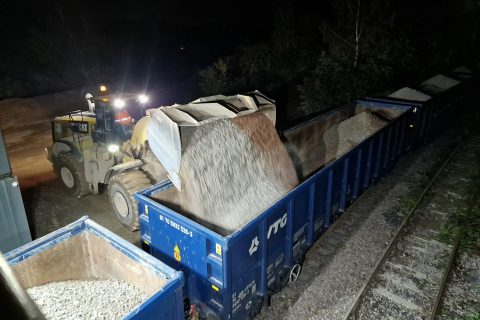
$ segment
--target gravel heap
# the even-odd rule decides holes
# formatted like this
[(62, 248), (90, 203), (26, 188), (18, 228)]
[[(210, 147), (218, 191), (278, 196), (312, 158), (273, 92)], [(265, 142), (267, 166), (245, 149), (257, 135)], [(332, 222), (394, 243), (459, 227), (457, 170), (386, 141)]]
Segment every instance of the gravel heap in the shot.
[(388, 123), (375, 115), (365, 111), (363, 111), (345, 120), (333, 125), (325, 131), (323, 138), (325, 146), (325, 164), (340, 157), (354, 147), (385, 126)]
[(439, 74), (435, 76), (428, 79), (424, 81), (421, 85), (422, 90), (423, 90), (430, 94), (437, 94), (447, 90), (454, 86), (459, 84), (461, 82), (459, 81), (454, 79), (446, 76), (442, 74)]
[(472, 71), (468, 68), (464, 66), (460, 66), (456, 68), (453, 71), (455, 72), (468, 73), (472, 74)]
[(0, 101), (0, 127), (4, 130), (14, 127), (31, 125), (42, 121), (46, 121), (50, 122), (56, 116), (63, 114), (68, 111), (82, 109), (87, 111), (87, 103), (85, 99), (85, 93), (81, 92), (86, 88), (78, 88), (76, 89), (28, 98), (13, 98), (5, 99)]
[(388, 123), (384, 118), (365, 110), (356, 114), (350, 112), (354, 110), (345, 110), (339, 112), (334, 116), (318, 117), (304, 124), (284, 133), (285, 143), (291, 157), (295, 163), (297, 171), (303, 179), (307, 177), (317, 170), (335, 159), (340, 157), (383, 127)]
[(33, 299), (47, 319), (120, 319), (126, 316), (128, 313), (147, 299), (147, 295), (135, 287), (126, 282), (113, 279), (97, 279), (93, 278), (88, 280), (71, 280), (59, 282), (54, 282), (39, 286), (27, 289), (27, 292)]
[(388, 97), (396, 98), (401, 99), (413, 101), (427, 101), (431, 99), (431, 96), (428, 95), (422, 92), (408, 87), (404, 87), (404, 88), (398, 90), (388, 95)]

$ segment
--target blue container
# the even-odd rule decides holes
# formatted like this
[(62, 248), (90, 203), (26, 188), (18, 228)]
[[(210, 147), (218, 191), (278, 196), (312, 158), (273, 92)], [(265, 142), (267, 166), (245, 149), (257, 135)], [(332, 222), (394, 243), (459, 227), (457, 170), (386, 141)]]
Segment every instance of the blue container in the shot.
[(409, 146), (414, 147), (426, 141), (432, 135), (431, 130), (432, 120), (434, 118), (435, 101), (432, 99), (425, 101), (416, 101), (404, 99), (388, 97), (369, 97), (364, 100), (372, 102), (401, 105), (408, 107), (412, 107), (412, 113), (408, 122), (410, 127)]
[[(457, 68), (445, 74), (452, 78), (462, 82), (459, 87), (456, 93), (460, 99), (457, 100), (457, 104), (454, 109), (454, 111), (458, 111), (459, 108), (463, 109), (472, 106), (476, 105), (476, 90), (478, 90), (479, 84), (479, 79), (477, 74), (473, 72), (461, 71), (461, 68)], [(455, 114), (451, 115), (455, 117)]]
[(88, 279), (92, 277), (107, 278), (113, 278), (125, 281), (135, 286), (146, 293), (150, 297), (127, 315), (124, 319), (184, 319), (183, 297), (182, 288), (185, 280), (182, 273), (174, 270), (137, 247), (114, 234), (86, 217), (83, 217), (70, 225), (66, 226), (6, 254), (5, 257), (20, 283), (25, 289), (35, 286), (57, 281)]
[[(412, 107), (405, 104), (381, 103), (373, 101), (360, 100), (353, 102), (359, 107), (374, 110), (399, 110), (404, 113), (341, 157), (315, 173), (241, 229), (227, 236), (223, 236), (157, 202), (151, 197), (174, 186), (168, 181), (158, 184), (136, 194), (139, 210), (141, 238), (149, 246), (151, 254), (165, 262), (175, 269), (184, 271), (186, 277), (185, 296), (196, 309), (208, 314), (212, 313), (222, 319), (251, 319), (258, 313), (271, 294), (281, 289), (297, 271), (304, 258), (306, 251), (314, 242), (353, 201), (377, 179), (384, 175), (394, 166), (401, 154), (410, 147), (412, 131), (410, 125), (414, 115)], [(324, 116), (324, 118), (353, 106), (347, 105)]]
[(429, 86), (411, 87), (420, 92), (431, 96), (431, 99), (424, 101), (416, 101), (409, 99), (404, 99), (388, 97), (379, 97), (367, 98), (367, 100), (379, 102), (403, 104), (413, 106), (415, 114), (410, 124), (415, 126), (415, 132), (412, 136), (412, 146), (427, 139), (435, 137), (450, 124), (453, 120), (458, 118), (458, 114), (461, 114), (473, 101), (475, 89), (478, 81), (474, 75), (464, 74), (457, 72), (451, 72), (446, 74), (450, 78), (460, 82), (458, 84), (443, 91), (437, 93), (435, 86)]

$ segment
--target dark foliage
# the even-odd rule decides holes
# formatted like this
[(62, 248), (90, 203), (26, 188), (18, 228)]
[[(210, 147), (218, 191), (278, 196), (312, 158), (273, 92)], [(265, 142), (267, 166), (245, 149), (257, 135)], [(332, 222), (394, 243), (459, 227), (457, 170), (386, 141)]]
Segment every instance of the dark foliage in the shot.
[(354, 98), (395, 88), (399, 84), (412, 83), (441, 69), (462, 64), (474, 64), (480, 51), (479, 30), (479, 3), (473, 0), (413, 1), (356, 0), (322, 1), (315, 4), (304, 2), (279, 3), (271, 1), (235, 7), (230, 6), (174, 4), (151, 1), (121, 3), (113, 1), (69, 1), (47, 0), (6, 2), (1, 5), (0, 35), (3, 41), (0, 53), (0, 98), (33, 95), (104, 82), (133, 83), (145, 87), (154, 83), (180, 95), (176, 100), (181, 100), (196, 89), (192, 84), (196, 76), (200, 77), (200, 86), (204, 94), (235, 93), (256, 89), (276, 97), (284, 97), (290, 113), (298, 115), (331, 108)]
[(356, 98), (384, 92), (402, 85), (412, 84), (442, 69), (462, 64), (473, 65), (479, 50), (479, 24), (475, 17), (479, 12), (479, 5), (469, 0), (453, 3), (441, 1), (433, 6), (416, 1), (405, 1), (400, 4), (390, 1), (379, 1), (343, 0), (332, 1), (330, 5), (302, 10), (301, 6), (284, 5), (279, 8), (275, 15), (273, 34), (267, 42), (240, 45), (233, 55), (220, 59), (215, 63), (200, 71), (201, 85), (205, 94), (242, 92), (256, 88), (270, 93), (280, 89), (297, 80), (300, 104), (287, 106), (288, 110), (296, 107), (298, 115), (331, 109)]

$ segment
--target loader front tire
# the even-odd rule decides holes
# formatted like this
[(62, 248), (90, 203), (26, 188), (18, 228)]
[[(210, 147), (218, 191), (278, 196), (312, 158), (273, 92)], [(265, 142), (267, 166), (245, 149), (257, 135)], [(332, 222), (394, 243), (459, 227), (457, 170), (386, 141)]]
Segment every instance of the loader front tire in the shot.
[(70, 194), (79, 198), (89, 193), (89, 188), (85, 178), (84, 169), (83, 165), (73, 154), (69, 153), (63, 153), (54, 158), (53, 163), (53, 167), (56, 174)]
[(137, 203), (133, 196), (135, 192), (151, 186), (150, 180), (145, 173), (136, 169), (115, 174), (111, 177), (108, 186), (108, 195), (116, 218), (123, 226), (131, 231), (136, 231), (139, 227), (139, 223)]

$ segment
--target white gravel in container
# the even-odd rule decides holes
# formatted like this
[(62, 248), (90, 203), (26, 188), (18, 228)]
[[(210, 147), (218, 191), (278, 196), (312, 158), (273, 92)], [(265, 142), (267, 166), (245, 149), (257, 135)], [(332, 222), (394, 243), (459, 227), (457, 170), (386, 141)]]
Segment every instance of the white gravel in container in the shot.
[(49, 283), (41, 286), (34, 287), (27, 289), (28, 294), (30, 295), (47, 319), (51, 320), (64, 319), (121, 319), (147, 299), (147, 295), (135, 287), (126, 282), (113, 279), (97, 279), (93, 278), (88, 280), (73, 280)]
[(442, 74), (439, 74), (426, 80), (421, 84), (421, 88), (427, 92), (428, 93), (433, 94), (437, 94), (447, 90), (461, 83), (460, 82), (460, 81), (454, 79), (446, 76)]
[(398, 90), (388, 95), (388, 97), (407, 100), (414, 101), (427, 101), (431, 99), (431, 96), (428, 95), (422, 92), (408, 87), (404, 87), (404, 88)]
[(455, 72), (462, 73), (466, 73), (473, 74), (473, 72), (468, 68), (464, 66), (461, 66), (456, 68), (452, 71)]
[(388, 123), (375, 115), (368, 112), (364, 111), (333, 125), (325, 131), (323, 138), (325, 149), (325, 158), (327, 163), (339, 158), (363, 141), (385, 126)]

